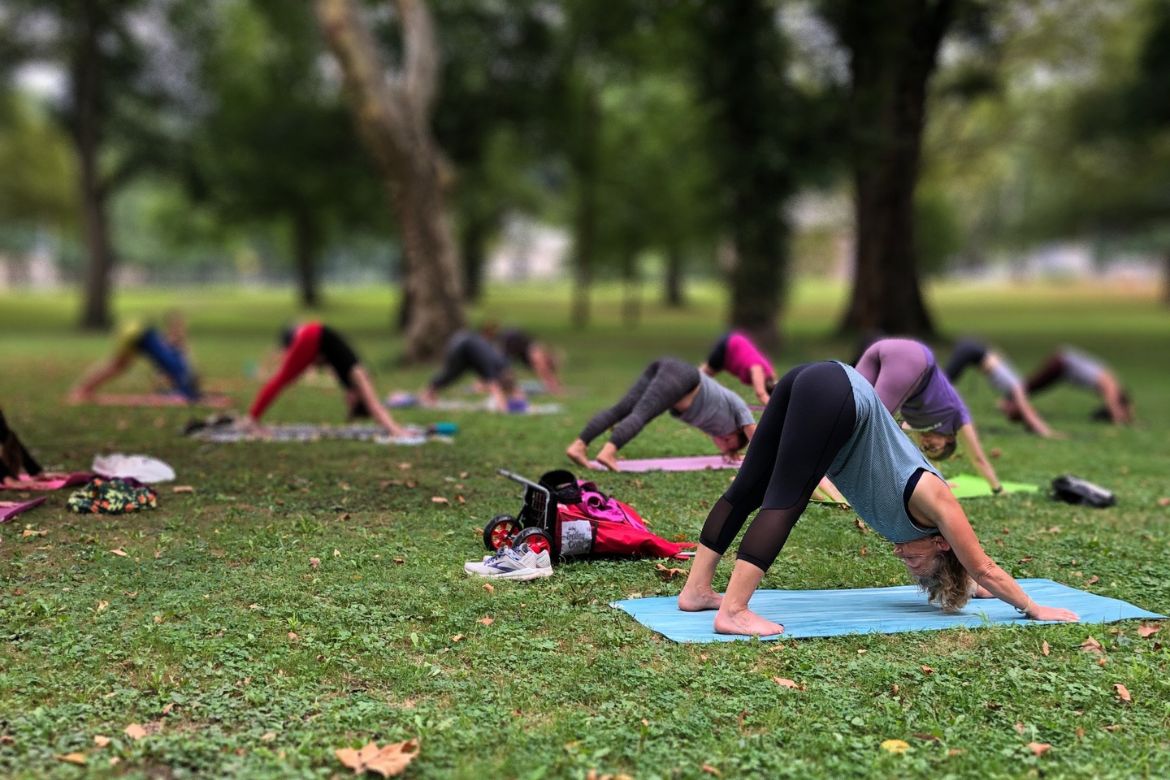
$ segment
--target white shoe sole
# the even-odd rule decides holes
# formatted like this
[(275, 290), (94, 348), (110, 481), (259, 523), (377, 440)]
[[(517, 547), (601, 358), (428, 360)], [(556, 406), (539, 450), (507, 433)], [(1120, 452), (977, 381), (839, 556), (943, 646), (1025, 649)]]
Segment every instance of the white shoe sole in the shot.
[(479, 576), (488, 579), (494, 579), (524, 581), (547, 577), (553, 575), (553, 569), (549, 568), (531, 569), (523, 569), (515, 570), (510, 572), (488, 573), (475, 570), (465, 564), (465, 572), (471, 575)]

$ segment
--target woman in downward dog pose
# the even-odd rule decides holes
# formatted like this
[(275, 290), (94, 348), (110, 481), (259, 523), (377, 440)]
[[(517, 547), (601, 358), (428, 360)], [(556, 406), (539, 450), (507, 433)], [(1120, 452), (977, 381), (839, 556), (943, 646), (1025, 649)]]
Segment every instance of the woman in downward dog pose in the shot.
[[(781, 550), (820, 479), (827, 475), (872, 529), (894, 544), (894, 551), (934, 603), (947, 612), (958, 611), (972, 596), (1000, 598), (1033, 620), (1077, 620), (1071, 611), (1034, 604), (1017, 583), (985, 554), (963, 510), (940, 475), (902, 433), (873, 388), (857, 371), (841, 363), (823, 362), (795, 367), (778, 382), (735, 480), (710, 511), (700, 535), (700, 545), (677, 604), (684, 611), (718, 610), (713, 623), (716, 633), (770, 636), (783, 631), (783, 626), (748, 610), (748, 601)], [(751, 512), (759, 509), (740, 543), (735, 566), (725, 594), (717, 594), (711, 585), (717, 565)]]
[[(1120, 424), (1132, 423), (1134, 414), (1133, 403), (1117, 376), (1101, 361), (1081, 351), (1066, 346), (1051, 355), (1027, 380), (1026, 391), (1032, 395), (1047, 389), (1058, 382), (1063, 381), (1096, 394), (1102, 399), (1104, 405), (1093, 413), (1093, 419)], [(1022, 415), (1025, 410), (1008, 408), (1008, 413), (1017, 412)]]
[(726, 458), (735, 459), (751, 439), (756, 426), (752, 413), (742, 398), (699, 371), (695, 366), (675, 358), (663, 357), (650, 363), (624, 397), (613, 406), (594, 415), (566, 451), (570, 459), (586, 468), (590, 467), (587, 451), (588, 443), (612, 427), (612, 436), (598, 454), (597, 461), (612, 471), (618, 471), (617, 452), (649, 422), (666, 411), (707, 434)]
[(771, 363), (748, 337), (743, 332), (733, 331), (724, 336), (717, 342), (700, 368), (705, 374), (713, 376), (722, 370), (726, 370), (746, 385), (752, 387), (760, 403), (766, 405), (776, 379), (775, 371)]
[(945, 460), (955, 452), (957, 437), (962, 439), (975, 467), (987, 481), (995, 494), (1001, 493), (1003, 489), (996, 473), (983, 451), (970, 414), (958, 393), (939, 369), (931, 350), (923, 343), (908, 339), (885, 338), (875, 341), (863, 353), (856, 367), (857, 372), (872, 384), (884, 407), (893, 415), (900, 415), (906, 427), (918, 433), (922, 450), (932, 459)]
[(947, 379), (953, 385), (968, 366), (977, 366), (994, 389), (1002, 395), (998, 407), (1011, 419), (1024, 422), (1031, 431), (1044, 438), (1051, 438), (1056, 434), (1031, 405), (1024, 384), (1012, 366), (1001, 353), (973, 339), (962, 339), (956, 345), (945, 371)]

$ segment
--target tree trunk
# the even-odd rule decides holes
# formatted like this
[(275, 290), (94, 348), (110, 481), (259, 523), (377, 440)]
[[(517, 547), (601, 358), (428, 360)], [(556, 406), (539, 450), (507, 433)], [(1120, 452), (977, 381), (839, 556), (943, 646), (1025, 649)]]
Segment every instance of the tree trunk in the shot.
[(686, 304), (684, 285), (684, 274), (685, 256), (678, 246), (672, 246), (667, 249), (664, 272), (663, 303), (668, 308), (677, 309), (684, 308)]
[(394, 0), (404, 39), (402, 71), (389, 76), (373, 38), (353, 0), (316, 0), (316, 13), (329, 44), (340, 64), (359, 130), (383, 177), (400, 227), (404, 257), (404, 299), (411, 303), (406, 331), (405, 360), (420, 361), (439, 355), (451, 334), (465, 325), (459, 264), (445, 208), (443, 162), (428, 128), (437, 82), (438, 50), (429, 13), (421, 0)]
[(580, 190), (576, 204), (573, 249), (575, 287), (571, 304), (571, 321), (574, 327), (585, 328), (590, 322), (590, 294), (593, 277), (593, 255), (595, 247), (598, 216), (598, 180), (600, 145), (600, 108), (595, 90), (586, 85), (578, 146), (573, 157)]
[(460, 235), (461, 255), (463, 262), (463, 282), (466, 299), (470, 302), (478, 302), (482, 296), (483, 280), (485, 269), (485, 246), (491, 227), (490, 223), (474, 216), (467, 216)]
[(1163, 302), (1170, 306), (1170, 251), (1163, 256)]
[(84, 3), (81, 10), (80, 30), (81, 40), (70, 66), (70, 87), (74, 113), (71, 130), (79, 161), (81, 198), (83, 213), (84, 238), (89, 256), (82, 313), (80, 325), (83, 329), (106, 330), (111, 324), (109, 308), (110, 278), (116, 261), (110, 240), (107, 207), (108, 192), (100, 172), (100, 155), (104, 124), (102, 59), (98, 41), (101, 33), (98, 9), (91, 3)]
[(301, 307), (307, 309), (317, 309), (320, 305), (320, 301), (316, 269), (318, 252), (320, 247), (320, 231), (312, 214), (307, 209), (298, 209), (293, 219), (293, 231), (294, 253), (300, 296)]
[[(855, 270), (851, 299), (839, 329), (844, 333), (879, 332), (933, 336), (934, 326), (922, 296), (915, 240), (914, 196), (919, 174), (928, 82), (936, 67), (938, 49), (954, 14), (954, 0), (892, 0), (886, 3), (852, 5), (854, 29), (843, 36), (851, 52), (850, 124), (854, 134), (852, 149), (855, 191)], [(866, 14), (882, 14), (883, 20), (861, 21)]]

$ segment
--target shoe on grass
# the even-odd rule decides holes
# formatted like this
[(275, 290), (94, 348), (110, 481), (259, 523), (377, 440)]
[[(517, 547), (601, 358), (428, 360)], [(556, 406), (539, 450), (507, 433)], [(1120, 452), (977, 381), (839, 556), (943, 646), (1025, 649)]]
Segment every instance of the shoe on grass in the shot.
[(553, 572), (550, 557), (546, 549), (536, 553), (524, 543), (515, 548), (505, 547), (481, 561), (466, 561), (464, 568), (467, 573), (491, 579), (529, 580), (551, 576)]

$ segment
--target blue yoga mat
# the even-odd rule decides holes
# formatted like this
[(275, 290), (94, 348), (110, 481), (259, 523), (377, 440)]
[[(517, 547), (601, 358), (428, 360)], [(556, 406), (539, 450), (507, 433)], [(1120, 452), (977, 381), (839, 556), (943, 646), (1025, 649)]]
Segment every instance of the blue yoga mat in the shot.
[[(1023, 618), (1011, 606), (997, 599), (972, 599), (960, 614), (945, 614), (927, 602), (925, 595), (915, 586), (880, 588), (788, 591), (764, 590), (757, 592), (750, 601), (751, 610), (785, 626), (784, 633), (767, 639), (791, 639), (873, 633), (885, 634), (998, 624), (1024, 625), (1041, 623)], [(693, 643), (742, 640), (748, 637), (715, 634), (713, 627), (714, 611), (689, 613), (678, 610), (676, 596), (621, 600), (610, 605), (626, 612), (646, 627), (676, 642)], [(1069, 609), (1077, 613), (1081, 623), (1106, 623), (1135, 618), (1161, 618), (1165, 616), (1143, 610), (1126, 602), (1085, 592), (1045, 579), (1023, 579), (1017, 581), (1035, 603)]]

